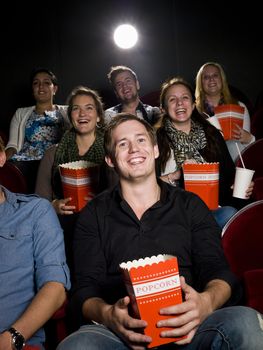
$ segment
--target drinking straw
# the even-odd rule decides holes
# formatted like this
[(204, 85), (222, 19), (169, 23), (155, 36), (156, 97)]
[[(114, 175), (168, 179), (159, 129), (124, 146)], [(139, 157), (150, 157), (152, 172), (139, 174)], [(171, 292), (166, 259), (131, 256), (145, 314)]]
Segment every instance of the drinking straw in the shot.
[(207, 119), (211, 117), (208, 113), (204, 112), (201, 112), (208, 117), (207, 118)]
[(245, 167), (243, 159), (241, 155), (241, 153), (238, 145), (237, 142), (235, 142), (239, 155), (243, 168), (245, 169)]

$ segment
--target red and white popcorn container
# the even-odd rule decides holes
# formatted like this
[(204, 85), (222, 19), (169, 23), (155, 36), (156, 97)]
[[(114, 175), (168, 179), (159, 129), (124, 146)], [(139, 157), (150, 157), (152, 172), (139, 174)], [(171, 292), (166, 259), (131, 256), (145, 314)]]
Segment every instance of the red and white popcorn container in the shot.
[(218, 208), (219, 202), (219, 162), (213, 163), (187, 163), (183, 164), (183, 169), (185, 190), (192, 192), (198, 195), (206, 204), (210, 210), (214, 210)]
[(98, 187), (99, 169), (99, 165), (86, 161), (76, 161), (59, 165), (64, 197), (65, 198), (71, 197), (73, 199), (67, 205), (73, 205), (76, 207), (75, 211), (77, 212), (81, 210), (87, 203), (90, 200), (96, 195)]
[(241, 128), (243, 128), (244, 113), (245, 109), (245, 108), (239, 105), (232, 104), (229, 104), (225, 105), (220, 105), (215, 107), (214, 110), (215, 115), (217, 118), (220, 124), (223, 135), (225, 140), (232, 140), (233, 138), (233, 130), (237, 129), (236, 125), (237, 125)]
[(156, 324), (159, 320), (175, 317), (174, 315), (159, 315), (160, 308), (171, 306), (182, 302), (182, 294), (179, 276), (177, 258), (172, 255), (159, 255), (121, 263), (120, 266), (128, 294), (131, 300), (132, 316), (147, 321), (147, 326), (144, 330), (144, 334), (151, 336), (153, 341), (147, 346), (150, 348), (176, 341), (183, 338), (160, 338), (160, 332), (169, 328), (157, 328)]

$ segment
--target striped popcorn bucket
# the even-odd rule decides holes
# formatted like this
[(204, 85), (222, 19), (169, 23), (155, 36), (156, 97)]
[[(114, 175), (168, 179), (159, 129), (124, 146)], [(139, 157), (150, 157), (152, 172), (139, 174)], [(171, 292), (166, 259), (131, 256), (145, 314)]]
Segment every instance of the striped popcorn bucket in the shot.
[(185, 190), (192, 192), (198, 195), (206, 204), (210, 210), (214, 210), (218, 208), (219, 194), (219, 163), (200, 163), (198, 164), (184, 164), (183, 166), (184, 180)]
[(73, 199), (67, 205), (73, 205), (76, 207), (75, 211), (77, 212), (81, 210), (87, 203), (90, 200), (96, 195), (98, 187), (99, 169), (98, 165), (90, 162), (84, 161), (76, 161), (59, 165), (64, 197), (65, 198), (71, 197)]
[(236, 125), (240, 126), (242, 129), (243, 127), (244, 111), (245, 111), (244, 107), (237, 105), (231, 104), (227, 104), (229, 105), (220, 105), (215, 107), (214, 110), (215, 115), (217, 118), (221, 126), (225, 140), (229, 140), (233, 139), (233, 130), (236, 129)]

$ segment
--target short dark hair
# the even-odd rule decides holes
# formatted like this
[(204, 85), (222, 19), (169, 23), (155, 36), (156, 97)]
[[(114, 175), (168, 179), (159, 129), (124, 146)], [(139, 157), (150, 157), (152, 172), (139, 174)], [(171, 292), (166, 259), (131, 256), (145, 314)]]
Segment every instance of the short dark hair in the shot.
[(114, 86), (115, 79), (118, 74), (126, 71), (130, 73), (133, 77), (136, 82), (138, 79), (136, 73), (130, 68), (126, 66), (122, 65), (117, 65), (119, 66), (112, 66), (110, 70), (110, 71), (107, 76), (111, 84), (112, 85)]
[(52, 71), (47, 68), (43, 67), (37, 67), (33, 69), (30, 76), (30, 80), (31, 86), (35, 77), (38, 73), (45, 73), (49, 75), (51, 80), (53, 84), (53, 85), (58, 86), (58, 80), (56, 76)]
[(148, 134), (153, 145), (157, 145), (157, 139), (155, 130), (148, 122), (143, 119), (141, 119), (134, 115), (129, 113), (122, 112), (114, 116), (106, 128), (104, 138), (104, 143), (105, 155), (111, 157), (109, 158), (114, 159), (115, 155), (115, 146), (112, 139), (112, 134), (113, 132), (117, 127), (118, 126), (124, 122), (132, 120), (138, 121), (140, 123), (144, 126)]

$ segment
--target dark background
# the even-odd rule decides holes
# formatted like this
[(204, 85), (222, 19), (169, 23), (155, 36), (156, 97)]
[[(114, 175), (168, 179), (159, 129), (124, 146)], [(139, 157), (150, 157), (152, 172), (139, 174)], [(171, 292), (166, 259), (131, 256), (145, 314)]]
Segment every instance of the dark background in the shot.
[[(6, 11), (1, 9), (1, 19), (0, 23), (1, 37), (0, 74), (2, 83), (0, 129), (8, 131), (10, 121), (16, 109), (33, 104), (29, 79), (32, 68), (40, 65), (52, 69), (59, 79), (59, 91), (54, 102), (64, 104), (69, 91), (77, 85), (82, 84), (98, 90), (104, 100), (106, 108), (117, 102), (106, 77), (111, 65), (126, 64), (135, 70), (141, 84), (141, 96), (158, 89), (164, 80), (175, 75), (181, 75), (193, 84), (195, 76), (201, 65), (210, 60), (219, 62), (225, 70), (229, 83), (242, 91), (254, 105), (258, 95), (263, 89), (263, 50), (262, 33), (263, 17), (259, 8), (261, 2), (191, 1), (163, 0), (159, 2), (146, 0), (110, 0), (106, 1), (74, 0), (70, 1), (46, 0), (42, 2), (36, 0), (33, 5), (26, 1), (16, 1), (5, 3)], [(135, 24), (139, 33), (139, 42), (136, 47), (130, 50), (118, 49), (113, 42), (113, 32), (116, 26), (123, 23)]]

